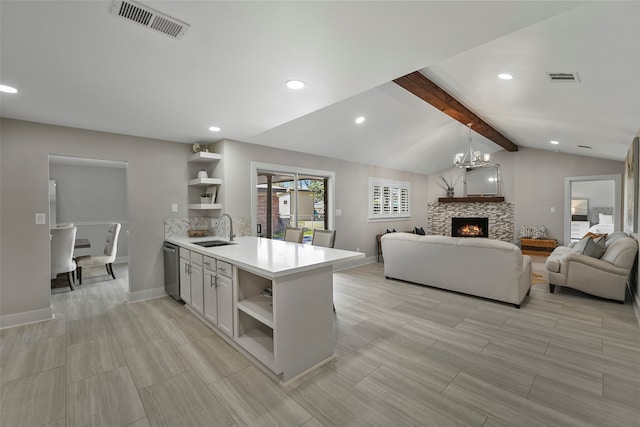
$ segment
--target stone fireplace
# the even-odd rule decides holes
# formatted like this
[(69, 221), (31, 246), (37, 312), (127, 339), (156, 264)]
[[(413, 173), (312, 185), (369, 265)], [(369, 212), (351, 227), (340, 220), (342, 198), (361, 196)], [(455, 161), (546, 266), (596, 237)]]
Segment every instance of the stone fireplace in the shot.
[(489, 237), (489, 219), (486, 217), (451, 217), (451, 237)]
[(436, 235), (451, 236), (452, 218), (457, 217), (467, 218), (478, 217), (488, 219), (488, 238), (501, 240), (513, 243), (515, 239), (514, 234), (514, 204), (505, 202), (463, 202), (459, 201), (445, 202), (433, 202), (428, 204), (428, 222), (427, 233)]

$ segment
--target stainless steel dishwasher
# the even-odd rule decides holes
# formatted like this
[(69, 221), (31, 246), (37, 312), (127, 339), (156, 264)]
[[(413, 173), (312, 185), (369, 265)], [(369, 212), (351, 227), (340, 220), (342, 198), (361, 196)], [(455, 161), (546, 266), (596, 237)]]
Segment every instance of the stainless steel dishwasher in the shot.
[(165, 290), (170, 296), (179, 301), (181, 301), (180, 294), (179, 260), (179, 247), (171, 243), (165, 241), (163, 249), (164, 253), (164, 263), (165, 285)]

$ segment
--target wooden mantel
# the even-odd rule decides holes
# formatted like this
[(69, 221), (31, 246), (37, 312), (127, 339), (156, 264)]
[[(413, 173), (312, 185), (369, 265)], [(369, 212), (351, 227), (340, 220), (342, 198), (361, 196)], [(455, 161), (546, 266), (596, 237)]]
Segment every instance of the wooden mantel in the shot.
[(444, 203), (474, 203), (478, 202), (497, 203), (504, 202), (505, 198), (501, 196), (486, 196), (488, 197), (480, 196), (473, 196), (469, 197), (451, 197), (439, 198), (437, 202)]

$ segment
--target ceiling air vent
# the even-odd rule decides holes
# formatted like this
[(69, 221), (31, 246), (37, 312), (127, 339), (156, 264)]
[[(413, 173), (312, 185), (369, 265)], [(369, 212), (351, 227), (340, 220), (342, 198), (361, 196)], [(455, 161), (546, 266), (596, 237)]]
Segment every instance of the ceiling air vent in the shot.
[(548, 72), (546, 73), (549, 79), (553, 82), (580, 82), (579, 76), (577, 72), (573, 73), (556, 73)]
[(162, 33), (176, 39), (180, 39), (189, 28), (190, 25), (136, 2), (129, 0), (124, 1), (114, 0), (111, 11), (112, 15), (117, 15)]

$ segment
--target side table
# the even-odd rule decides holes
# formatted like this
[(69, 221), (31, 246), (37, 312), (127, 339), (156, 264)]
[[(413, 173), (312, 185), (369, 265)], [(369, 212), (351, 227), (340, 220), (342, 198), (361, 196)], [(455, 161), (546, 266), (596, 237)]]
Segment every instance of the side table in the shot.
[(521, 249), (522, 253), (527, 255), (542, 256), (546, 256), (550, 255), (557, 246), (557, 241), (554, 239), (538, 239), (520, 238)]

